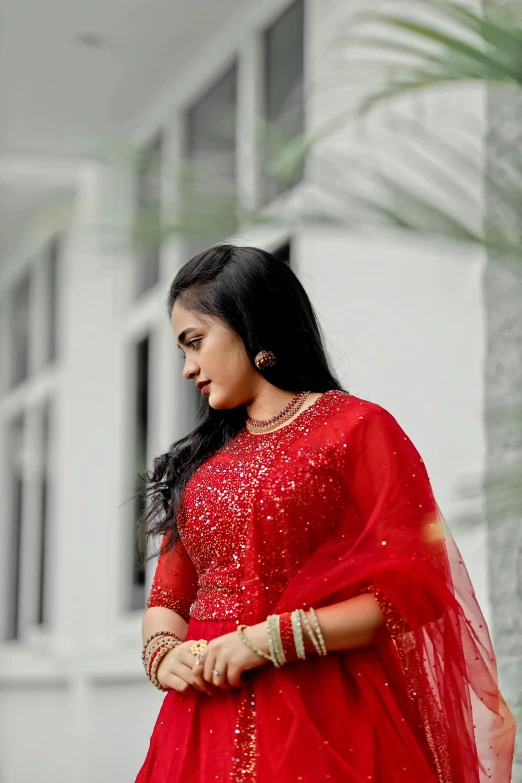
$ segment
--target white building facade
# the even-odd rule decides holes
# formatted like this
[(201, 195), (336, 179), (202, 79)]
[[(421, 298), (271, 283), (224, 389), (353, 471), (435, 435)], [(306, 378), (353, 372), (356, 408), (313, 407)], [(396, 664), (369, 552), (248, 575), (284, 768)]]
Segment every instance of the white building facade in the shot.
[[(291, 130), (312, 129), (338, 109), (335, 91), (321, 93), (318, 87), (342, 11), (333, 0), (267, 0), (262, 3), (228, 3), (228, 13), (186, 67), (148, 98), (128, 132), (129, 145), (145, 151), (137, 175), (126, 159), (103, 163), (69, 155), (62, 169), (28, 160), (25, 177), (38, 176), (42, 195), (0, 265), (1, 372), (0, 437), (0, 783), (104, 783), (134, 780), (145, 753), (162, 697), (145, 679), (140, 660), (140, 625), (154, 564), (141, 574), (134, 553), (136, 475), (189, 428), (195, 414), (192, 390), (181, 377), (181, 361), (164, 307), (169, 282), (188, 256), (192, 243), (175, 233), (138, 251), (132, 248), (132, 229), (139, 206), (160, 203), (167, 223), (179, 207), (175, 172), (186, 159), (197, 162), (210, 151), (222, 162), (221, 180), (250, 207), (265, 203), (276, 213), (293, 200), (298, 205), (307, 172), (282, 190), (265, 178), (255, 129), (259, 115), (272, 122), (292, 94)], [(483, 299), (484, 257), (428, 247), (386, 235), (360, 236), (298, 220), (240, 224), (231, 235), (234, 241), (261, 245), (286, 257), (310, 294), (324, 328), (333, 362), (347, 389), (388, 408), (412, 438), (425, 459), (440, 505), (462, 550), (483, 609), (489, 617), (486, 525), (462, 525), (462, 482), (482, 478), (485, 463), (484, 406), (485, 313)], [(233, 107), (234, 131), (224, 139), (212, 125), (216, 101)], [(482, 112), (481, 95), (469, 94), (470, 111)]]

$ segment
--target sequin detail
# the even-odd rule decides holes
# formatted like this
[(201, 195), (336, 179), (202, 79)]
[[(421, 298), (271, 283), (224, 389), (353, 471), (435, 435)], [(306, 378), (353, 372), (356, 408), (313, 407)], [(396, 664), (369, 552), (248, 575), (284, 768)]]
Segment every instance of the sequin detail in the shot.
[(256, 771), (256, 714), (254, 693), (250, 686), (246, 686), (246, 691), (241, 698), (235, 732), (233, 766), (230, 780), (234, 783), (253, 783), (257, 780)]
[(159, 580), (154, 580), (147, 604), (148, 608), (155, 607), (163, 607), (175, 612), (188, 622), (190, 615), (190, 597), (185, 594), (182, 595), (167, 587), (162, 585)]
[(376, 586), (370, 585), (368, 590), (375, 598), (378, 602), (384, 618), (385, 625), (392, 639), (396, 638), (407, 631), (408, 627), (406, 623), (394, 606)]
[[(233, 620), (252, 622), (244, 597), (248, 586), (244, 572), (244, 557), (253, 515), (263, 515), (267, 545), (259, 572), (255, 577), (264, 592), (266, 612), (259, 620), (264, 619), (310, 554), (336, 526), (335, 507), (341, 514), (344, 489), (342, 469), (337, 477), (331, 466), (342, 458), (335, 443), (323, 451), (307, 451), (307, 435), (314, 427), (325, 426), (329, 412), (339, 410), (351, 400), (347, 393), (334, 390), (325, 393), (287, 425), (270, 433), (254, 434), (243, 429), (222, 449), (203, 464), (188, 483), (183, 496), (184, 512), (179, 528), (181, 540), (197, 571), (198, 581), (197, 596), (190, 609), (190, 616), (198, 620)], [(268, 476), (273, 476), (277, 460), (277, 480), (266, 481)], [(291, 557), (280, 558), (282, 550), (293, 553)], [(281, 562), (286, 564), (282, 571)]]

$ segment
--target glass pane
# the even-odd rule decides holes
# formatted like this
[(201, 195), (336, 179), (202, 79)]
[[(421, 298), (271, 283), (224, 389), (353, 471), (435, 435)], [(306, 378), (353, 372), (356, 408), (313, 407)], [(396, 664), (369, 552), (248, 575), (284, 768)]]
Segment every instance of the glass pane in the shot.
[(46, 347), (46, 359), (50, 362), (54, 361), (57, 357), (57, 346), (58, 318), (57, 314), (58, 306), (58, 269), (60, 245), (60, 239), (56, 236), (52, 241), (49, 247), (49, 251), (47, 271), (47, 300), (46, 304), (47, 308), (48, 328), (48, 343)]
[(30, 305), (30, 277), (26, 276), (14, 290), (10, 315), (11, 325), (10, 331), (11, 347), (11, 385), (15, 386), (27, 379), (29, 372), (29, 347), (30, 325), (29, 311)]
[(162, 136), (158, 134), (151, 144), (143, 150), (138, 166), (137, 179), (137, 210), (135, 232), (135, 239), (137, 247), (136, 294), (141, 294), (153, 286), (159, 281), (160, 271), (160, 257), (162, 222), (161, 213), (162, 204), (161, 191), (162, 156)]
[(184, 192), (184, 226), (190, 236), (187, 242), (189, 255), (193, 255), (208, 246), (229, 236), (236, 229), (236, 136), (237, 68), (236, 64), (191, 107), (186, 116), (186, 145), (187, 168)]
[(38, 591), (37, 600), (37, 624), (42, 625), (46, 623), (46, 570), (48, 546), (49, 507), (50, 461), (51, 452), (50, 445), (51, 413), (51, 408), (48, 403), (43, 410), (42, 415), (43, 419), (42, 424), (43, 431), (42, 444), (42, 464), (40, 508), (40, 549), (38, 566), (39, 570), (37, 586)]
[(300, 138), (304, 131), (304, 2), (300, 0), (292, 5), (265, 34), (264, 60), (265, 64), (265, 119), (267, 126), (267, 134), (265, 150), (265, 199), (269, 201), (285, 190), (295, 185), (303, 177), (303, 165), (280, 168), (277, 176), (269, 170), (280, 157), (283, 149), (292, 141)]
[(22, 539), (23, 499), (24, 490), (23, 471), (23, 454), (24, 420), (20, 418), (11, 424), (8, 440), (9, 456), (9, 480), (10, 488), (9, 507), (10, 531), (8, 544), (10, 555), (8, 562), (7, 583), (7, 594), (8, 598), (7, 609), (6, 639), (11, 640), (19, 639), (20, 632), (20, 611)]
[[(136, 371), (135, 382), (136, 395), (135, 418), (135, 473), (136, 477), (135, 490), (137, 494), (134, 509), (134, 520), (138, 519), (144, 511), (145, 505), (143, 494), (145, 486), (142, 478), (147, 468), (148, 436), (149, 418), (148, 414), (149, 404), (149, 378), (150, 338), (147, 336), (136, 345), (135, 367)], [(141, 564), (137, 540), (135, 538), (133, 550), (131, 609), (142, 609), (145, 604), (145, 572)]]

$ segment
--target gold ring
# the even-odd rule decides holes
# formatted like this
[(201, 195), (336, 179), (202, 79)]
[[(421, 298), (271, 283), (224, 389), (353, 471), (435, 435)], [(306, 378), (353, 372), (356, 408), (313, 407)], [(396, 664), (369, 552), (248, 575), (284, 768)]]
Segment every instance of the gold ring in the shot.
[(195, 656), (202, 656), (208, 644), (206, 640), (202, 639), (196, 641), (191, 645), (190, 652)]

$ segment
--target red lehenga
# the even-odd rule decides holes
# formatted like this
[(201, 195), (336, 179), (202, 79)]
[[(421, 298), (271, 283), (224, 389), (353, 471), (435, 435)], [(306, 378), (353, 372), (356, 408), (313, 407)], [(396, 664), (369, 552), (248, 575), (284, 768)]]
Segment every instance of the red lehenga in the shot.
[(331, 604), (371, 589), (387, 617), (388, 639), (379, 645), (289, 664), (279, 670), (269, 665), (245, 674), (242, 688), (207, 696), (192, 689), (184, 694), (169, 692), (165, 697), (137, 783), (197, 783), (254, 781), (258, 783), (332, 783), (507, 783), (510, 779), (514, 739), (514, 721), (498, 689), (495, 661), (488, 632), (460, 556), (439, 515), (422, 459), (393, 417), (381, 407), (336, 390), (327, 392), (288, 425), (274, 432), (256, 436), (244, 430), (199, 469), (186, 488), (176, 552), (161, 554), (148, 606), (167, 606), (189, 619), (188, 638), (212, 638), (235, 629), (237, 622), (258, 623), (271, 613)]

